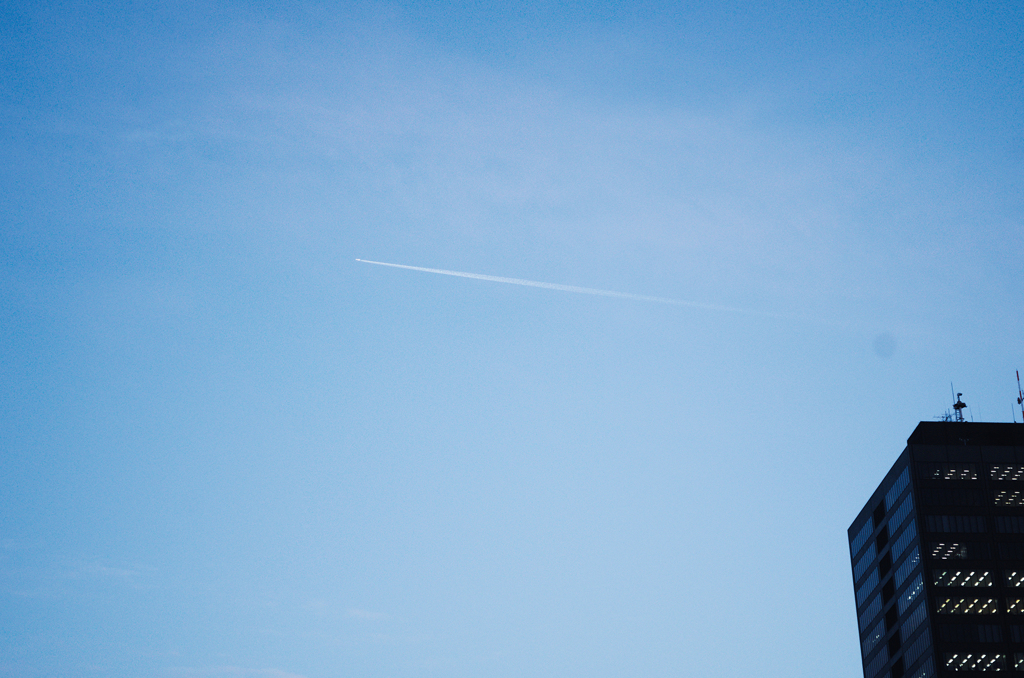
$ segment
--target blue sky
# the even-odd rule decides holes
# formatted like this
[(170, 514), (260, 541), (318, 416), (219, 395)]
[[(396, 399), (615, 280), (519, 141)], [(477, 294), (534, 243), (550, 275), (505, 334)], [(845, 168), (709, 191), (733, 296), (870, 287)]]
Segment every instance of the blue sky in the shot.
[[(949, 409), (951, 380), (978, 421), (1011, 421), (1016, 369), (1024, 368), (1021, 213), (1024, 206), (1024, 13), (1018, 3), (655, 3), (65, 4), (8, 2), (0, 6), (0, 483), (0, 676), (290, 677), (338, 676), (861, 676), (845, 530), (916, 426)], [(360, 264), (357, 258), (673, 298), (776, 315), (733, 313), (524, 287)]]

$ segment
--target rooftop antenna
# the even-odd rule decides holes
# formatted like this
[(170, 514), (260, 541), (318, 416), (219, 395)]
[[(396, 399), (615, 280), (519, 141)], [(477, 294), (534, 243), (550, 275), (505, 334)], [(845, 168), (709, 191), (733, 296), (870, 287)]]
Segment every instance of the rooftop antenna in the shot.
[(964, 421), (962, 410), (968, 406), (960, 399), (963, 394), (961, 393), (956, 393), (951, 381), (951, 390), (955, 395), (956, 401), (953, 406), (955, 414), (955, 421), (961, 423), (965, 422)]
[[(1018, 385), (1018, 389), (1019, 395), (1016, 403), (1021, 406), (1022, 416), (1024, 418), (1024, 391), (1021, 390), (1021, 384), (1018, 370), (1016, 373)], [(1015, 415), (1014, 420), (1015, 422)]]

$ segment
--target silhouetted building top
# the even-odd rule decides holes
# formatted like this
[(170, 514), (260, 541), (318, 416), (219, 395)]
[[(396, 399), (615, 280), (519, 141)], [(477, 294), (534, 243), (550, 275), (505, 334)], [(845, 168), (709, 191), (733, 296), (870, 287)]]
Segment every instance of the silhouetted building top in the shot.
[(1024, 424), (941, 422), (921, 422), (908, 440), (908, 444), (848, 530), (858, 622), (865, 678), (909, 678), (959, 677), (999, 671), (1020, 671), (1024, 676)]

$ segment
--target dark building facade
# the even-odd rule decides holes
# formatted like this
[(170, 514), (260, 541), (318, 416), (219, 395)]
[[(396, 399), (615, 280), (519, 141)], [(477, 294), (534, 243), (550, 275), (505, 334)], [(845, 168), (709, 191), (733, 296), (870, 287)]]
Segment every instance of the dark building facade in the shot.
[(907, 446), (848, 530), (864, 678), (947, 678), (1006, 672), (1024, 674), (1024, 424), (944, 422), (921, 422), (908, 440)]

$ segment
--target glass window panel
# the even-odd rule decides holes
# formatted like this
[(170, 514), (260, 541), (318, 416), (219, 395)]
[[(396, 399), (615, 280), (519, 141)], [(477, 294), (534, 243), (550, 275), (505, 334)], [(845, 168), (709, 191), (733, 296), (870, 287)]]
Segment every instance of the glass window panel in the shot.
[(933, 573), (933, 581), (936, 586), (945, 587), (976, 587), (981, 586), (988, 587), (993, 586), (993, 580), (991, 572), (987, 571), (943, 570), (935, 570)]
[(934, 664), (932, 659), (928, 658), (918, 671), (911, 676), (911, 678), (934, 678)]
[(995, 493), (995, 505), (1000, 506), (1024, 506), (1024, 492), (1016, 490), (997, 490)]
[(865, 543), (866, 543), (872, 532), (874, 527), (873, 519), (869, 516), (867, 521), (851, 542), (851, 557), (855, 557)]
[(1009, 587), (1015, 587), (1013, 588), (1024, 586), (1024, 570), (1005, 570), (1006, 584)]
[(1020, 671), (1024, 670), (1024, 653), (1014, 653), (1014, 671)]
[(977, 627), (978, 633), (978, 638), (979, 642), (994, 643), (1002, 642), (1002, 627), (999, 625), (980, 625)]
[(1001, 533), (1014, 534), (1019, 534), (1024, 533), (1024, 517), (1016, 516), (995, 516), (996, 530)]
[(1019, 481), (1024, 480), (1024, 466), (1016, 465), (992, 465), (990, 468), (990, 479), (1001, 481)]
[(1024, 543), (1017, 543), (1011, 542), (1009, 543), (1001, 542), (997, 544), (999, 557), (1001, 560), (1016, 561), (1024, 560)]
[(945, 515), (933, 515), (926, 517), (926, 526), (928, 532), (949, 532), (978, 533), (986, 531), (984, 517), (980, 516)]
[(892, 558), (895, 559), (899, 557), (906, 548), (917, 536), (915, 520), (911, 520), (907, 527), (896, 540), (891, 548)]
[(1007, 598), (1007, 612), (1011, 614), (1024, 614), (1024, 600), (1017, 598)]
[(887, 648), (884, 644), (878, 653), (867, 665), (865, 669), (865, 674), (866, 678), (873, 678), (878, 674), (888, 661), (889, 657)]
[(865, 630), (878, 614), (881, 611), (882, 605), (881, 593), (873, 598), (859, 618), (859, 626), (861, 633)]
[(898, 567), (894, 577), (895, 586), (900, 587), (911, 573), (921, 561), (919, 548), (915, 547), (908, 556), (906, 560)]
[(935, 664), (932, 660), (932, 658), (928, 658), (928, 661), (921, 665), (921, 669), (918, 669), (918, 673), (913, 674), (910, 678), (934, 678), (935, 674)]
[(904, 469), (895, 482), (892, 488), (886, 493), (885, 500), (886, 511), (890, 510), (895, 502), (903, 492), (909, 482), (909, 467)]
[(950, 464), (929, 464), (924, 467), (924, 477), (928, 480), (978, 480), (977, 465), (968, 463), (954, 463)]
[(876, 549), (873, 542), (858, 561), (854, 564), (853, 571), (855, 582), (860, 580), (860, 579), (873, 562), (876, 556)]
[(899, 594), (898, 604), (899, 612), (902, 615), (921, 592), (924, 587), (922, 574), (918, 574), (911, 584)]
[(945, 560), (966, 559), (967, 555), (967, 551), (966, 544), (958, 543), (933, 542), (931, 545), (931, 557), (940, 560)]
[(936, 611), (941, 614), (995, 614), (999, 611), (996, 599), (988, 598), (946, 597), (938, 597)]
[(929, 631), (926, 629), (922, 634), (904, 653), (904, 662), (906, 666), (913, 665), (930, 646), (931, 642)]
[(889, 535), (895, 534), (898, 529), (910, 514), (913, 508), (913, 495), (909, 493), (890, 519), (888, 523)]
[(872, 629), (862, 643), (862, 657), (865, 659), (877, 645), (880, 640), (885, 636), (885, 623), (883, 619)]
[(945, 653), (946, 669), (954, 671), (1001, 671), (1006, 670), (1006, 655), (995, 653)]
[(905, 637), (909, 636), (927, 616), (927, 609), (925, 601), (922, 601), (908, 616), (900, 628), (900, 633)]
[(860, 608), (864, 602), (877, 586), (879, 582), (878, 570), (874, 570), (857, 589), (856, 594), (857, 607)]

